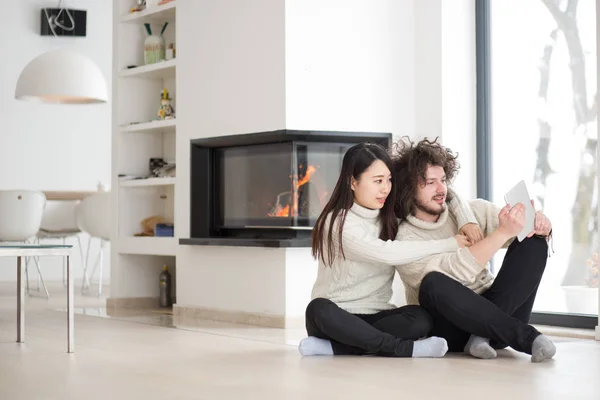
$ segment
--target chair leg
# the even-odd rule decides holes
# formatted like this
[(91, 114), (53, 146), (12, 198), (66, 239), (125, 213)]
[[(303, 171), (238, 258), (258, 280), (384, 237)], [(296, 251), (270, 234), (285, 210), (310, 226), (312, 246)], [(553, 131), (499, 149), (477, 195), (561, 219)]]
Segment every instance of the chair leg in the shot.
[(91, 235), (88, 239), (88, 243), (86, 251), (84, 266), (83, 276), (82, 281), (82, 285), (81, 294), (85, 294), (87, 288), (89, 288), (90, 284), (89, 279), (87, 273), (89, 265), (89, 257), (91, 245), (91, 239), (92, 241)]
[[(24, 257), (25, 261), (25, 279), (26, 291), (28, 296), (31, 296), (30, 290), (29, 283), (28, 266), (30, 261), (32, 257)], [(26, 240), (25, 243), (28, 244), (29, 244), (29, 240)], [(35, 237), (32, 242), (34, 245), (35, 243)], [(36, 291), (39, 291), (39, 287), (38, 290)]]
[[(66, 267), (66, 257), (63, 257), (62, 266), (62, 277), (63, 287), (67, 287)], [(66, 237), (63, 237), (62, 240), (62, 244), (65, 245), (66, 245)]]
[(39, 257), (34, 257), (34, 262), (35, 262), (38, 275), (38, 279), (40, 280), (45, 292), (46, 298), (49, 298), (49, 292), (43, 280), (38, 260)]
[(29, 279), (28, 271), (28, 267), (29, 261), (31, 257), (25, 257), (25, 275), (26, 279), (25, 281), (27, 294), (30, 296)]
[(95, 275), (96, 271), (101, 263), (102, 259), (102, 239), (100, 239), (101, 241), (100, 245), (100, 249), (99, 253), (96, 258), (94, 262), (94, 265), (90, 274), (90, 285), (93, 281), (93, 276)]
[[(82, 291), (83, 293), (83, 288), (85, 284), (86, 277), (84, 254), (84, 248), (83, 250), (80, 234), (76, 235), (77, 240), (77, 244), (79, 248), (80, 258), (80, 262), (84, 273), (82, 285)], [(71, 263), (71, 267), (72, 269), (72, 265)]]
[(98, 297), (100, 297), (102, 293), (102, 288), (103, 268), (103, 255), (104, 251), (105, 243), (104, 239), (101, 239), (100, 249), (99, 260), (99, 274), (98, 293)]
[[(46, 286), (41, 273), (39, 257), (25, 257), (25, 265), (26, 285), (27, 295), (31, 296), (29, 284), (29, 280), (28, 267), (30, 259), (33, 259), (36, 265), (37, 273), (36, 279), (37, 285), (35, 291), (40, 292), (42, 287), (43, 287), (45, 293), (45, 297), (49, 299), (49, 292)], [(32, 239), (32, 244), (39, 244), (40, 242), (39, 236)], [(27, 244), (29, 241), (26, 241)]]
[[(39, 272), (38, 275), (36, 277), (36, 291), (40, 292), (40, 277)], [(33, 257), (35, 263), (39, 271), (39, 257)], [(33, 243), (38, 245), (40, 244), (40, 240), (37, 236), (33, 239)]]
[(100, 239), (100, 246), (99, 253), (95, 259), (94, 264), (88, 276), (87, 272), (89, 267), (89, 259), (91, 243), (91, 236), (88, 242), (84, 272), (84, 285), (82, 288), (82, 294), (89, 293), (93, 279), (97, 269), (99, 270), (98, 292), (97, 294), (99, 298), (102, 294), (103, 265), (104, 251), (106, 242), (104, 239)]
[(76, 235), (78, 245), (80, 254), (80, 261), (83, 268), (84, 265), (84, 254), (82, 245), (80, 235)]

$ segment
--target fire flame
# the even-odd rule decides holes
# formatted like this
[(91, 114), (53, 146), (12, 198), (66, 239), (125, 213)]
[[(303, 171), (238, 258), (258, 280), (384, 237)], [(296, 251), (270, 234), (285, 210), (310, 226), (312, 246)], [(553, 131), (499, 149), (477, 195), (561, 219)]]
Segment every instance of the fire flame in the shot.
[[(317, 171), (318, 166), (308, 165), (305, 173), (306, 174), (296, 181), (291, 175), (290, 178), (292, 179), (292, 183), (294, 187), (295, 196), (297, 196), (299, 188), (309, 182), (311, 178)], [(290, 216), (290, 207), (292, 209), (292, 215), (298, 216), (298, 212), (297, 197), (293, 202), (292, 207), (289, 204), (277, 211), (268, 214), (269, 216), (286, 217)], [(302, 168), (303, 164), (298, 167)]]
[(280, 217), (285, 217), (289, 216), (289, 205), (286, 205), (284, 208), (272, 215)]
[(312, 175), (316, 172), (316, 168), (312, 165), (309, 165), (303, 178), (298, 181), (296, 189), (297, 189), (307, 183), (310, 179)]

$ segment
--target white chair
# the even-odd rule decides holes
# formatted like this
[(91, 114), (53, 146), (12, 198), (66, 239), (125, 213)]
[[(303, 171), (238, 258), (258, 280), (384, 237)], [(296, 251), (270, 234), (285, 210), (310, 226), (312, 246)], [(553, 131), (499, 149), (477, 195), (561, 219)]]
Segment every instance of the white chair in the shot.
[[(84, 261), (80, 235), (81, 231), (77, 224), (76, 213), (76, 209), (80, 200), (58, 200), (56, 201), (48, 201), (43, 216), (41, 226), (36, 238), (37, 244), (43, 239), (62, 239), (63, 246), (66, 242), (66, 239), (72, 237), (76, 238), (79, 247), (82, 266)], [(63, 260), (63, 284), (66, 288), (66, 265)]]
[[(77, 207), (76, 213), (77, 217), (77, 224), (81, 231), (88, 233), (89, 237), (84, 266), (84, 273), (82, 285), (82, 295), (89, 289), (91, 280), (96, 270), (99, 269), (98, 297), (102, 292), (103, 255), (106, 242), (110, 241), (110, 233), (111, 229), (110, 222), (110, 192), (98, 192), (98, 193), (85, 197)], [(88, 273), (90, 249), (92, 237), (100, 239), (100, 249), (88, 281)]]
[[(20, 190), (0, 190), (0, 242), (17, 242), (21, 243), (28, 242), (34, 239), (40, 228), (44, 211), (46, 204), (46, 198), (43, 192), (38, 191)], [(49, 293), (41, 275), (39, 265), (36, 258), (34, 258), (39, 278), (45, 291), (47, 297), (49, 297)], [(29, 293), (28, 263), (29, 259), (27, 257), (25, 267), (27, 289)]]

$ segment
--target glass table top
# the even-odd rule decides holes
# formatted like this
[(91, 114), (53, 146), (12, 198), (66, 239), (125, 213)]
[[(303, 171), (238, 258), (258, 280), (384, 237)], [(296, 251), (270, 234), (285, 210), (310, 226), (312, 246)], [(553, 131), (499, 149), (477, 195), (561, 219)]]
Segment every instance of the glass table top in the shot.
[(51, 245), (29, 244), (1, 244), (0, 242), (0, 249), (6, 248), (11, 249), (69, 249), (73, 247), (72, 245)]

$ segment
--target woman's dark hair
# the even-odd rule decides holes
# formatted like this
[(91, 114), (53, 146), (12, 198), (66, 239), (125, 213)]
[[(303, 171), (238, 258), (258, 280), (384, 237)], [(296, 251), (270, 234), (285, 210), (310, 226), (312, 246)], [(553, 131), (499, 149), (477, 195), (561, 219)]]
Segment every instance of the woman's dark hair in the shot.
[[(391, 159), (386, 149), (375, 143), (360, 143), (350, 148), (344, 156), (339, 177), (332, 194), (316, 222), (312, 232), (312, 254), (314, 258), (320, 257), (326, 265), (331, 265), (336, 257), (333, 247), (333, 234), (334, 221), (340, 216), (337, 232), (340, 254), (345, 258), (342, 241), (342, 234), (347, 212), (352, 206), (354, 201), (354, 195), (351, 188), (352, 178), (359, 180), (360, 176), (377, 160), (382, 160), (393, 175)], [(392, 187), (387, 199), (379, 214), (379, 219), (381, 224), (380, 239), (385, 240), (395, 239), (398, 227), (398, 222), (394, 214), (393, 202), (395, 198), (394, 183), (392, 177)], [(328, 229), (326, 223), (330, 214)], [(327, 259), (324, 258), (327, 253)]]
[[(424, 139), (415, 144), (408, 137), (404, 137), (394, 144), (393, 165), (393, 184), (396, 188), (396, 198), (394, 204), (395, 214), (401, 224), (414, 211), (417, 188), (426, 180), (426, 171), (429, 166), (439, 166), (443, 168), (446, 175), (446, 179), (449, 185), (456, 176), (459, 166), (456, 155), (449, 149), (438, 143), (438, 138), (432, 141)], [(454, 196), (452, 192), (448, 190), (446, 203), (450, 201)]]

